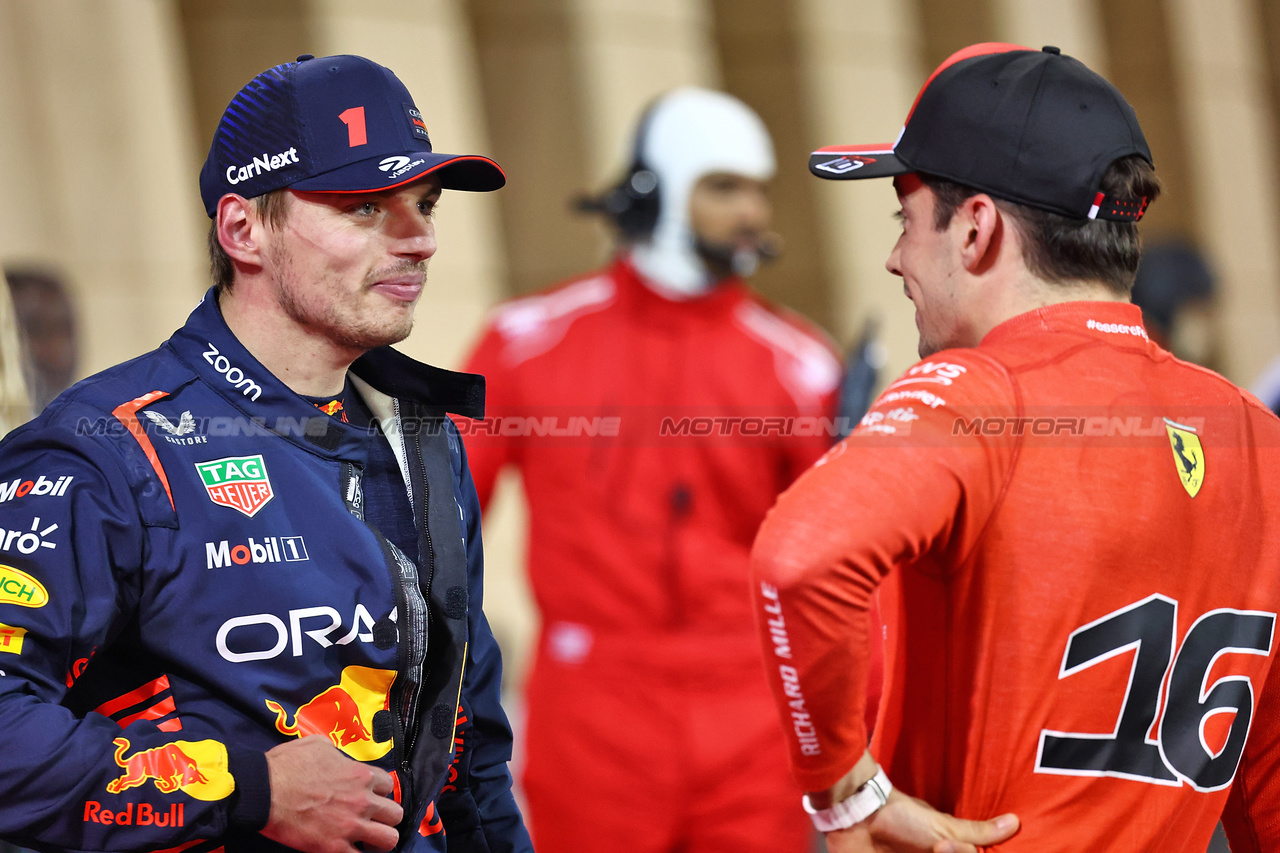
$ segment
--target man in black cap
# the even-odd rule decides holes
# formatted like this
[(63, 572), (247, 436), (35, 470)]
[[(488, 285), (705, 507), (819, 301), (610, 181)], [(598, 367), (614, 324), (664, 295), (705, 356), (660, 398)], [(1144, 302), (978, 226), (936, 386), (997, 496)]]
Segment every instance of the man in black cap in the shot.
[[(888, 386), (857, 429), (783, 495), (760, 530), (753, 551), (753, 577), (765, 658), (807, 808), (832, 851), (897, 850), (969, 851), (996, 844), (1001, 851), (1204, 850), (1221, 815), (1234, 850), (1275, 850), (1280, 842), (1275, 764), (1280, 755), (1280, 691), (1270, 684), (1280, 587), (1280, 483), (1259, 473), (1280, 465), (1280, 420), (1223, 378), (1181, 361), (1151, 342), (1129, 294), (1140, 256), (1136, 223), (1158, 191), (1148, 148), (1133, 111), (1113, 85), (1057, 50), (981, 43), (953, 55), (926, 82), (895, 145), (825, 147), (811, 156), (813, 174), (827, 178), (893, 177), (903, 230), (887, 262), (915, 306), (921, 361)], [(870, 629), (866, 610), (877, 587), (886, 628), (884, 693), (870, 745), (862, 720)]]
[(236, 95), (222, 117), (201, 176), (215, 284), (182, 328), (160, 348), (81, 383), (0, 444), (0, 708), (10, 741), (0, 758), (0, 836), (39, 849), (306, 850), (446, 850), (481, 851), (532, 850), (509, 786), (510, 731), (499, 702), (500, 654), (483, 614), (479, 508), (461, 441), (447, 413), (483, 416), (483, 379), (418, 364), (388, 346), (407, 337), (436, 244), (432, 213), (443, 189), (495, 191), (506, 178), (488, 158), (433, 153), (424, 120), (404, 86), (387, 68), (356, 56), (303, 57), (260, 74)]

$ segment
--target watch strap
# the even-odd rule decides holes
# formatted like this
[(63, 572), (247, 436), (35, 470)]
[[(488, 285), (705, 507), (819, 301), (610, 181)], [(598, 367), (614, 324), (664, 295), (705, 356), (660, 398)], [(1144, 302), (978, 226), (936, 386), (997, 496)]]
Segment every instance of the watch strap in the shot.
[(808, 795), (804, 795), (802, 802), (814, 825), (820, 832), (829, 832), (848, 828), (867, 819), (884, 805), (893, 788), (883, 769), (878, 767), (875, 775), (861, 786), (849, 797), (825, 809), (813, 809)]

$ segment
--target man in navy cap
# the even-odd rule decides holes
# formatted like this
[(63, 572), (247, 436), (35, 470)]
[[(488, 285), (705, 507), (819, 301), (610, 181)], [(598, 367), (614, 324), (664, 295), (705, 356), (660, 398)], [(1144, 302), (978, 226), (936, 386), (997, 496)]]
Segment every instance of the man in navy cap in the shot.
[(500, 654), (483, 615), (479, 509), (462, 446), (448, 413), (477, 417), (483, 413), (483, 379), (418, 364), (388, 346), (407, 337), (436, 244), (432, 212), (443, 189), (491, 191), (506, 181), (498, 165), (485, 157), (434, 154), (422, 115), (392, 72), (359, 56), (303, 57), (260, 74), (236, 95), (221, 119), (201, 175), (215, 285), (181, 329), (159, 349), (77, 385), (0, 445), (0, 706), (10, 740), (0, 759), (0, 837), (44, 849), (167, 849), (434, 850), (449, 850), (531, 851), (509, 784), (510, 730), (499, 704)]

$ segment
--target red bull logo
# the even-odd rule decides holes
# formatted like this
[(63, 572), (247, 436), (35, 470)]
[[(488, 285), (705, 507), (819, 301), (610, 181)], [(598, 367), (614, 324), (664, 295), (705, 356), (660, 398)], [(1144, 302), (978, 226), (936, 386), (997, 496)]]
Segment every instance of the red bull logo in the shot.
[(168, 827), (184, 827), (184, 803), (174, 803), (166, 810), (158, 810), (147, 803), (139, 803), (135, 814), (133, 802), (128, 804), (123, 810), (112, 810), (103, 808), (101, 802), (90, 800), (85, 803), (83, 821), (104, 824)]
[(322, 404), (320, 403), (315, 404), (318, 409), (328, 415), (338, 417), (341, 421), (345, 423), (349, 422), (342, 400), (337, 399)]
[(113, 742), (116, 746), (115, 761), (124, 771), (120, 777), (108, 783), (106, 789), (108, 793), (117, 794), (150, 781), (163, 793), (171, 794), (180, 790), (194, 798), (206, 801), (220, 800), (231, 794), (234, 789), (234, 781), (227, 769), (227, 751), (223, 744), (214, 740), (192, 741), (177, 741), (153, 748), (139, 751), (126, 758), (125, 754), (130, 748), (130, 742), (124, 738), (115, 738)]
[(382, 757), (392, 748), (392, 740), (376, 743), (372, 738), (373, 715), (389, 707), (389, 692), (395, 677), (395, 671), (356, 666), (345, 667), (339, 684), (326, 689), (297, 709), (291, 723), (287, 711), (280, 704), (269, 699), (265, 701), (267, 708), (276, 715), (275, 726), (280, 733), (294, 737), (322, 734), (328, 737), (335, 747), (357, 760), (368, 761)]

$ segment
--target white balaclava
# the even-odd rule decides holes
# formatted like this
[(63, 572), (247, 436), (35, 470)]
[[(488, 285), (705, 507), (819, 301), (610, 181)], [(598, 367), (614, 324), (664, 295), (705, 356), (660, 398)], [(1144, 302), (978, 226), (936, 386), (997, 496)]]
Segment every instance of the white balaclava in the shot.
[(775, 158), (770, 137), (760, 117), (740, 100), (723, 93), (695, 87), (683, 87), (666, 94), (651, 107), (635, 147), (641, 163), (657, 175), (660, 209), (653, 236), (634, 245), (630, 256), (641, 275), (663, 288), (683, 296), (693, 296), (711, 289), (716, 281), (695, 250), (695, 238), (690, 221), (689, 202), (694, 184), (707, 173), (726, 172), (764, 181), (775, 175)]

